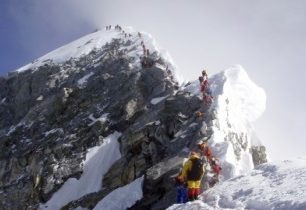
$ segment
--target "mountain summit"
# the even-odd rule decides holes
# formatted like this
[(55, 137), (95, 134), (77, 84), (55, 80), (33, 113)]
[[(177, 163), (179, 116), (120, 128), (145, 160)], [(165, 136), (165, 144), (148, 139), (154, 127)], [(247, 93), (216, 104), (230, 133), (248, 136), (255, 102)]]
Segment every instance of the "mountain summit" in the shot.
[[(265, 92), (252, 82), (245, 71), (241, 66), (235, 66), (209, 78), (213, 99), (212, 105), (204, 105), (197, 81), (182, 85), (179, 81), (175, 66), (168, 54), (163, 52), (149, 34), (118, 26), (95, 32), (53, 51), (0, 79), (0, 147), (2, 152), (0, 156), (0, 202), (4, 209), (21, 209), (25, 206), (29, 209), (112, 209), (164, 209), (175, 203), (175, 190), (173, 186), (173, 178), (179, 171), (189, 152), (195, 148), (198, 141), (206, 139), (222, 166), (222, 181), (250, 172), (257, 165), (266, 162), (266, 154), (264, 145), (253, 137), (252, 122), (262, 114), (265, 108)], [(205, 114), (201, 118), (195, 114), (199, 110)]]

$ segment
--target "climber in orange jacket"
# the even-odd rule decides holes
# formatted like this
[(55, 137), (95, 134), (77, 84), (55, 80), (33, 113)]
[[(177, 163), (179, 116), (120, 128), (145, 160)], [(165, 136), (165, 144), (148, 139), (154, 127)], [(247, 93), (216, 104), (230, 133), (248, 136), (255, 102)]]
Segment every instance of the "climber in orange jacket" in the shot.
[(200, 141), (197, 145), (201, 152), (203, 157), (205, 157), (206, 161), (211, 164), (211, 161), (213, 157), (212, 151), (208, 145), (206, 141)]
[(188, 160), (184, 165), (182, 170), (181, 177), (186, 180), (187, 180), (188, 194), (188, 200), (191, 201), (198, 199), (198, 195), (200, 194), (200, 190), (201, 180), (204, 174), (204, 166), (199, 154), (195, 152), (191, 152)]

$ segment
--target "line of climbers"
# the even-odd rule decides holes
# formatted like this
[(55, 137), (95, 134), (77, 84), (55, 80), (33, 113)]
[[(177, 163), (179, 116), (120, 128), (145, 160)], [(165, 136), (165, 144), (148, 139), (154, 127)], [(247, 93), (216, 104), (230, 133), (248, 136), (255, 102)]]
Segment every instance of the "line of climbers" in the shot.
[[(122, 33), (125, 37), (125, 38), (133, 36), (129, 33), (126, 33), (122, 28), (121, 26), (117, 25), (113, 28), (117, 31), (123, 32)], [(109, 24), (107, 27), (106, 25), (106, 30), (111, 30), (112, 28), (111, 24), (110, 26)]]
[[(182, 170), (179, 174), (175, 179), (175, 182), (177, 194), (177, 203), (184, 203), (188, 201), (192, 201), (198, 199), (198, 195), (203, 191), (209, 189), (207, 188), (212, 187), (219, 182), (219, 176), (222, 169), (218, 159), (214, 157), (211, 149), (208, 145), (208, 138), (204, 138), (204, 139), (198, 142), (196, 151), (190, 152), (189, 159), (185, 163)], [(213, 98), (212, 93), (209, 86), (208, 80), (208, 76), (206, 70), (202, 70), (202, 76), (199, 77), (201, 94), (203, 94), (203, 101), (205, 106), (209, 106), (212, 102)], [(198, 111), (194, 114), (196, 114), (197, 119), (204, 120), (204, 113)], [(207, 174), (210, 173), (210, 176)]]
[(205, 68), (202, 72), (202, 76), (199, 77), (200, 87), (200, 89), (202, 93), (203, 97), (203, 101), (205, 105), (210, 105), (212, 103), (213, 97), (211, 91), (209, 87), (208, 76), (206, 71)]
[[(145, 68), (149, 68), (153, 66), (154, 65), (154, 61), (150, 56), (150, 52), (145, 45), (143, 39), (141, 42), (141, 44), (143, 51), (143, 56), (141, 60), (142, 67)], [(142, 34), (139, 32), (138, 31), (138, 35), (141, 40), (142, 38)]]
[[(145, 45), (143, 39), (141, 42), (141, 44), (143, 51), (143, 56), (141, 58), (141, 63), (143, 68), (149, 68), (153, 66), (154, 65), (154, 61), (151, 57), (150, 59), (150, 52)], [(125, 38), (133, 36), (131, 34), (125, 33), (121, 26), (117, 25), (114, 27), (116, 31), (122, 31), (123, 35), (124, 33)], [(113, 26), (109, 25), (105, 27), (107, 31), (112, 29), (112, 27)], [(142, 38), (142, 34), (139, 32), (138, 31), (138, 36), (141, 40)]]

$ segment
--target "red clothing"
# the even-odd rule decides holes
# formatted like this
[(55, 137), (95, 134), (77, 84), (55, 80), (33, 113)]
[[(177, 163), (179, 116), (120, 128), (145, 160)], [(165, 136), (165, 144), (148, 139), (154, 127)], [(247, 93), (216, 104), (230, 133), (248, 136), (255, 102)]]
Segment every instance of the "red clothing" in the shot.
[(203, 92), (203, 93), (207, 91), (209, 86), (209, 84), (207, 80), (204, 80), (201, 84), (201, 92)]
[(203, 99), (206, 105), (207, 104), (211, 104), (213, 99), (213, 97), (205, 93), (203, 95)]
[(201, 193), (200, 190), (201, 192), (200, 188), (188, 188), (188, 197), (189, 201), (194, 201), (192, 200), (198, 199), (199, 194)]
[(222, 169), (219, 165), (215, 164), (212, 166), (212, 170), (214, 174), (215, 173), (217, 175), (219, 175)]
[(207, 158), (208, 162), (209, 161), (212, 159), (213, 155), (212, 156), (212, 151), (208, 146), (204, 146), (203, 144), (201, 145), (200, 146), (200, 150), (202, 151), (202, 155)]

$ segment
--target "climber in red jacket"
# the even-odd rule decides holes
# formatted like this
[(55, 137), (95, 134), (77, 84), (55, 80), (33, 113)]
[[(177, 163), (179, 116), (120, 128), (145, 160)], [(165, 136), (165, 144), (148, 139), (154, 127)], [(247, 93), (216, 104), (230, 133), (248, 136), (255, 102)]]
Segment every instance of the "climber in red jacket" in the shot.
[(211, 168), (213, 173), (213, 177), (211, 179), (209, 183), (210, 187), (212, 187), (217, 183), (219, 182), (219, 176), (222, 169), (217, 159), (213, 157), (211, 160)]
[(198, 147), (201, 151), (202, 155), (206, 160), (209, 164), (210, 163), (213, 157), (212, 152), (212, 151), (208, 145), (206, 141), (201, 141), (197, 144), (198, 146)]

